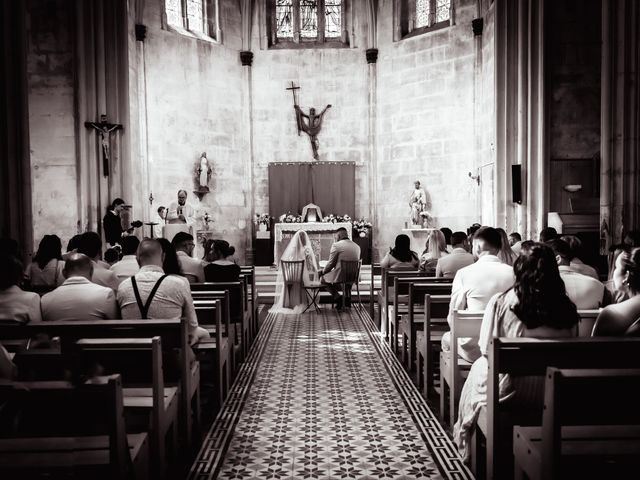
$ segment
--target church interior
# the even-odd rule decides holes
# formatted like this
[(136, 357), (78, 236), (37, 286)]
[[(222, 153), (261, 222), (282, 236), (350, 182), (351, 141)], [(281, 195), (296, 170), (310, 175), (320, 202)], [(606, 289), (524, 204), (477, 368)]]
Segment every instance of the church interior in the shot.
[(0, 2), (0, 425), (0, 474), (1, 478), (380, 479), (636, 478), (640, 460), (639, 380), (640, 310), (640, 2), (633, 0), (18, 0)]

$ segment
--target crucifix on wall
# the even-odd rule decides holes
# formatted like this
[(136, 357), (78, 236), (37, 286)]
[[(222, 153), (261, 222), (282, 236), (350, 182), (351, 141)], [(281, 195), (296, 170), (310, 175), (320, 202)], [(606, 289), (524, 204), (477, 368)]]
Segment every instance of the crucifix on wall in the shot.
[(100, 122), (85, 122), (85, 128), (94, 129), (99, 133), (102, 154), (103, 166), (103, 174), (105, 177), (110, 175), (110, 142), (111, 132), (123, 129), (122, 124), (112, 124), (107, 121), (107, 115), (100, 115)]
[(319, 144), (317, 137), (320, 132), (322, 125), (323, 117), (327, 110), (333, 106), (328, 104), (320, 114), (316, 114), (315, 108), (311, 107), (308, 114), (305, 114), (300, 108), (297, 101), (296, 90), (301, 89), (292, 82), (291, 81), (291, 86), (286, 89), (291, 90), (293, 96), (294, 110), (296, 114), (296, 122), (299, 135), (301, 130), (306, 133), (309, 137), (313, 152), (313, 156), (316, 161), (319, 160), (318, 150)]

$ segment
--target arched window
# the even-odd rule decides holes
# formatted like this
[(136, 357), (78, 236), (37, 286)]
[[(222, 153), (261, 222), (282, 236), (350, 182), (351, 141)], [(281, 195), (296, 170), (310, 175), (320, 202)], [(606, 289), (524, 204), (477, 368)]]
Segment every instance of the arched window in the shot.
[(267, 11), (269, 38), (270, 46), (316, 46), (320, 44), (333, 44), (337, 46), (347, 42), (347, 31), (345, 27), (345, 18), (346, 0), (268, 0)]
[(170, 27), (174, 27), (179, 31), (187, 31), (192, 33), (199, 37), (206, 36), (216, 40), (219, 40), (218, 4), (218, 0), (164, 0), (165, 4), (165, 24)]
[(450, 25), (452, 21), (452, 0), (396, 0), (399, 5), (396, 11), (400, 18), (397, 24), (400, 30), (396, 36), (396, 39), (411, 35), (416, 35), (425, 32), (445, 27)]

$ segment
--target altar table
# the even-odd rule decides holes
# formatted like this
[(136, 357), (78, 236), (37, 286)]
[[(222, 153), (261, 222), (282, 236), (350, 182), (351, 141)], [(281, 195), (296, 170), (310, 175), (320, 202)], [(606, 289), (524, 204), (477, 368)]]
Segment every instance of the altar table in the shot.
[(287, 247), (291, 239), (297, 231), (303, 230), (306, 231), (311, 241), (312, 247), (318, 261), (324, 261), (328, 260), (331, 246), (334, 242), (334, 236), (338, 229), (345, 228), (350, 240), (352, 237), (352, 223), (329, 223), (315, 222), (313, 223), (276, 223), (274, 226), (274, 264), (279, 265), (281, 255)]

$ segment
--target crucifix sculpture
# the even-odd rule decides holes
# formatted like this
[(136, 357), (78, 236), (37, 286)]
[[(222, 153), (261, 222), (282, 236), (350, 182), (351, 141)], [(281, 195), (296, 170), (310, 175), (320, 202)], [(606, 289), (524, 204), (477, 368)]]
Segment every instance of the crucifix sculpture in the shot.
[(85, 122), (85, 127), (95, 129), (100, 135), (100, 141), (102, 149), (103, 167), (103, 176), (109, 176), (110, 152), (110, 136), (111, 132), (122, 129), (124, 127), (120, 124), (112, 124), (107, 122), (107, 115), (100, 115), (100, 122)]
[(296, 91), (301, 87), (296, 87), (292, 81), (291, 86), (286, 89), (292, 91), (294, 106), (294, 110), (296, 114), (296, 121), (299, 135), (301, 130), (309, 135), (313, 153), (313, 157), (317, 161), (319, 158), (318, 152), (319, 144), (317, 137), (321, 129), (322, 125), (323, 117), (327, 110), (333, 106), (328, 104), (320, 114), (316, 114), (315, 108), (311, 107), (309, 110), (309, 114), (305, 114), (300, 108), (297, 102)]

